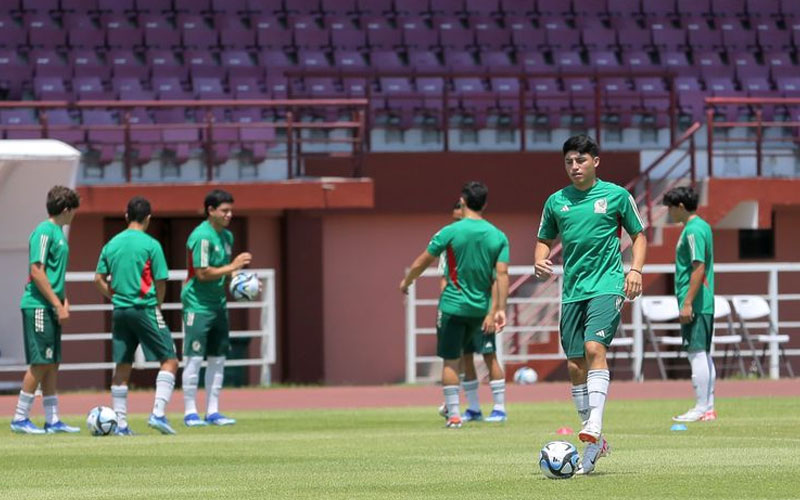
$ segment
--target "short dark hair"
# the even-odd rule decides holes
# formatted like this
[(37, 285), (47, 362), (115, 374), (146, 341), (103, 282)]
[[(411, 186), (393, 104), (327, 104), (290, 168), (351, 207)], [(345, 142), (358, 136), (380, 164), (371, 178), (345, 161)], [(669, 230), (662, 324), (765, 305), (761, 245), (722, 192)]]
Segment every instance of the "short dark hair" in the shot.
[(565, 155), (570, 151), (576, 151), (580, 154), (584, 154), (587, 153), (594, 157), (599, 156), (599, 148), (596, 142), (592, 138), (587, 135), (578, 135), (569, 138), (563, 145), (562, 150), (563, 155)]
[(46, 203), (46, 208), (49, 216), (56, 216), (68, 209), (74, 210), (78, 208), (80, 204), (80, 198), (76, 191), (64, 186), (56, 185), (48, 191)]
[(474, 211), (481, 211), (485, 207), (488, 194), (488, 189), (482, 182), (472, 181), (464, 185), (461, 192), (462, 196), (466, 203), (467, 208)]
[(233, 203), (234, 199), (231, 193), (223, 190), (215, 189), (208, 193), (205, 198), (204, 203), (204, 212), (207, 217), (208, 215), (208, 208), (217, 209), (222, 203)]
[(665, 193), (663, 199), (663, 205), (677, 208), (681, 203), (687, 211), (692, 212), (696, 211), (698, 205), (699, 195), (692, 187), (681, 186), (672, 189)]
[(133, 222), (142, 223), (151, 213), (151, 205), (148, 200), (140, 196), (135, 196), (129, 200), (126, 212), (128, 222)]

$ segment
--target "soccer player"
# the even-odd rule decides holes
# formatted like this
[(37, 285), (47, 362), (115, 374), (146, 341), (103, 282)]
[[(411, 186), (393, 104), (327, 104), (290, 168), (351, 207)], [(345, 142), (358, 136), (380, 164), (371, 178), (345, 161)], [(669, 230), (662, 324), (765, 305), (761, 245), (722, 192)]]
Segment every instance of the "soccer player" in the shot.
[(664, 194), (663, 203), (667, 207), (672, 220), (684, 225), (676, 250), (675, 294), (680, 308), (679, 318), (684, 348), (688, 353), (696, 399), (695, 406), (682, 415), (677, 416), (672, 419), (679, 422), (709, 421), (716, 420), (717, 415), (714, 409), (714, 388), (716, 373), (710, 350), (712, 345), (714, 317), (714, 280), (713, 237), (710, 225), (697, 215), (698, 195), (691, 187), (677, 187)]
[[(25, 287), (21, 301), (26, 360), (29, 366), (24, 376), (15, 412), (10, 427), (13, 432), (32, 434), (59, 433), (79, 433), (79, 428), (66, 425), (59, 418), (56, 392), (58, 365), (61, 360), (61, 327), (69, 320), (69, 304), (65, 294), (65, 275), (69, 252), (69, 247), (63, 233), (63, 226), (70, 224), (80, 203), (79, 195), (74, 191), (64, 186), (55, 186), (47, 193), (46, 206), (48, 218), (36, 227), (29, 238), (29, 280)], [(44, 430), (38, 427), (28, 418), (33, 404), (35, 391), (41, 383), (45, 418)]]
[[(233, 234), (227, 229), (232, 218), (234, 198), (230, 193), (220, 190), (212, 190), (204, 199), (204, 209), (207, 219), (195, 228), (190, 235), (187, 242), (188, 275), (181, 294), (185, 334), (184, 347), (185, 366), (182, 377), (185, 411), (184, 422), (186, 426), (222, 425), (233, 425), (236, 421), (219, 413), (219, 396), (223, 383), (225, 359), (230, 346), (226, 290), (226, 280), (251, 262), (253, 256), (246, 252), (239, 254), (231, 261)], [(195, 399), (197, 391), (199, 371), (205, 356), (207, 360), (205, 379), (207, 409), (204, 421), (198, 416)]]
[[(483, 355), (485, 363), (489, 370), (490, 387), (492, 391), (494, 405), (490, 416), (484, 419), (488, 422), (502, 422), (508, 420), (505, 408), (505, 375), (496, 355), (496, 344), (489, 342), (483, 342), (483, 338), (478, 346), (472, 344), (465, 346), (460, 366), (463, 371), (463, 378), (461, 385), (468, 402), (468, 407), (462, 416), (462, 421), (479, 421), (484, 420), (478, 395), (479, 383), (474, 361), (474, 353), (477, 352)], [(483, 331), (489, 334), (495, 333), (493, 316), (496, 311), (497, 295), (496, 281), (492, 286), (492, 302), (483, 324)], [(442, 253), (439, 259), (439, 271), (442, 275), (439, 291), (444, 292), (448, 283), (447, 276), (447, 260), (446, 253)], [(453, 219), (458, 220), (463, 219), (463, 208), (460, 200), (454, 206), (452, 213)], [(439, 409), (440, 416), (448, 418), (447, 404), (443, 403)]]
[[(644, 263), (647, 243), (642, 231), (644, 226), (634, 199), (623, 187), (597, 179), (596, 171), (600, 163), (597, 144), (589, 136), (581, 135), (569, 138), (562, 147), (566, 172), (572, 184), (551, 195), (544, 204), (535, 252), (535, 274), (540, 280), (552, 276), (552, 263), (549, 258), (554, 239), (561, 234), (564, 268), (560, 327), (562, 347), (567, 357), (573, 400), (583, 426), (578, 438), (587, 444), (579, 473), (592, 473), (598, 458), (609, 453), (610, 449), (602, 434), (603, 414), (610, 380), (606, 354), (620, 320), (620, 312), (625, 298), (633, 299), (641, 293), (642, 285), (641, 269)], [(621, 225), (633, 240), (632, 268), (626, 276), (623, 272), (619, 235)]]
[(151, 219), (151, 206), (148, 200), (137, 196), (128, 201), (125, 217), (128, 224), (127, 229), (114, 236), (102, 249), (98, 262), (94, 282), (99, 291), (112, 301), (114, 307), (112, 326), (112, 356), (116, 364), (111, 385), (112, 403), (118, 419), (117, 435), (132, 435), (127, 420), (127, 405), (128, 383), (137, 346), (141, 343), (147, 361), (159, 361), (161, 365), (156, 378), (156, 391), (153, 409), (147, 424), (163, 434), (175, 434), (164, 413), (173, 391), (178, 364), (173, 340), (161, 314), (160, 307), (165, 295), (168, 270), (162, 247), (158, 241), (146, 233)]
[(497, 307), (493, 317), (495, 332), (500, 332), (506, 323), (505, 309), (508, 292), (508, 272), (509, 246), (507, 236), (481, 216), (485, 207), (488, 193), (486, 186), (478, 182), (469, 182), (463, 187), (460, 201), (463, 208), (463, 218), (443, 228), (433, 236), (426, 250), (416, 258), (407, 274), (400, 284), (400, 290), (405, 293), (417, 277), (434, 262), (437, 256), (445, 252), (447, 256), (447, 285), (441, 295), (437, 317), (437, 355), (443, 359), (442, 383), (448, 416), (447, 428), (460, 428), (462, 424), (459, 405), (459, 363), (465, 351), (474, 345), (483, 346), (483, 352), (494, 352), (495, 334), (485, 331), (484, 322), (492, 301), (492, 282), (497, 281)]

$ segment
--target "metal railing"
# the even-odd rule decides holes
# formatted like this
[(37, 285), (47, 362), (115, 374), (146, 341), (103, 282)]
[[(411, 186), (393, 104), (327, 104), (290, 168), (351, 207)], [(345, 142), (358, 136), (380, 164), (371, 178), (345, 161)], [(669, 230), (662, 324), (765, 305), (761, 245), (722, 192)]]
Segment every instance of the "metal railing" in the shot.
[[(260, 367), (259, 382), (265, 385), (271, 383), (270, 366), (276, 362), (276, 314), (275, 291), (275, 271), (271, 269), (253, 269), (248, 271), (257, 275), (262, 281), (262, 293), (259, 300), (247, 302), (228, 302), (228, 309), (260, 309), (259, 328), (250, 330), (231, 330), (230, 338), (260, 338), (259, 356), (255, 358), (231, 359), (226, 361), (226, 367)], [(116, 364), (112, 362), (66, 362), (60, 364), (59, 371), (112, 370)], [(94, 342), (112, 340), (111, 332), (88, 332), (86, 333), (64, 333), (61, 338), (62, 342)], [(113, 305), (108, 303), (70, 304), (70, 314), (79, 314), (113, 311)], [(90, 283), (94, 281), (95, 272), (68, 272), (66, 276), (66, 283)], [(157, 362), (145, 362), (139, 349), (134, 366), (138, 368), (157, 368), (161, 365)], [(0, 364), (0, 372), (20, 372), (28, 369), (26, 364)], [(184, 281), (187, 275), (186, 270), (174, 270), (169, 272), (168, 281)], [(182, 309), (182, 304), (178, 302), (166, 302), (160, 307), (164, 311), (176, 311)], [(184, 339), (184, 331), (172, 332), (172, 339)]]
[[(566, 360), (559, 342), (552, 342), (551, 335), (559, 333), (559, 315), (541, 314), (538, 322), (507, 327), (501, 335), (502, 341), (498, 342), (505, 354), (500, 356), (501, 363), (524, 363), (540, 360)], [(438, 380), (436, 370), (442, 360), (434, 355), (419, 353), (418, 344), (422, 338), (435, 336), (436, 328), (426, 325), (420, 326), (419, 318), (427, 318), (432, 326), (435, 320), (438, 297), (418, 297), (416, 284), (409, 288), (406, 304), (406, 383)], [(717, 286), (716, 294), (727, 298), (739, 293), (765, 297), (770, 305), (770, 319), (782, 333), (792, 329), (800, 330), (800, 321), (792, 321), (781, 315), (781, 303), (800, 301), (800, 293), (779, 293), (779, 279), (781, 273), (800, 273), (800, 263), (724, 264), (715, 264), (715, 276), (731, 273), (754, 273), (768, 276), (766, 290), (729, 291)], [(631, 321), (622, 323), (622, 329), (632, 332), (633, 346), (631, 355), (614, 351), (613, 358), (632, 357), (634, 378), (642, 380), (644, 360), (656, 359), (656, 351), (646, 351), (644, 345), (644, 323), (640, 299), (628, 304), (631, 309)], [(562, 266), (554, 266), (555, 282), (558, 286), (559, 295), (516, 298), (509, 298), (509, 311), (518, 305), (541, 304), (560, 311), (560, 293), (563, 270)], [(517, 349), (517, 353), (509, 353), (509, 347), (518, 342), (518, 338), (532, 333), (547, 337), (547, 341), (536, 342), (540, 345), (558, 345), (549, 352), (528, 353), (525, 349)], [(770, 342), (768, 351), (770, 379), (779, 378), (779, 346), (777, 342)], [(646, 265), (642, 271), (646, 274), (674, 274), (674, 265), (658, 265)], [(533, 273), (533, 266), (510, 266), (509, 276), (522, 276)], [(441, 278), (441, 272), (432, 268), (424, 272), (420, 280)], [(747, 328), (762, 329), (768, 326), (766, 321), (745, 322)], [(800, 356), (800, 348), (789, 348), (784, 350), (787, 356)], [(760, 353), (742, 349), (743, 356), (756, 356)], [(661, 357), (677, 357), (678, 353), (662, 353)], [(718, 325), (727, 327), (727, 322)], [(428, 376), (420, 376), (427, 371)], [(719, 352), (715, 356), (722, 357)]]

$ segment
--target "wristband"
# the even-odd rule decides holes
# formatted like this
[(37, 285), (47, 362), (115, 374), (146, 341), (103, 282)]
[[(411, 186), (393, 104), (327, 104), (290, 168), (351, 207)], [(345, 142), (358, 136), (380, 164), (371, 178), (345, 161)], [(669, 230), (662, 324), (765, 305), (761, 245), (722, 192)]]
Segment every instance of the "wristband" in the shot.
[(631, 268), (629, 272), (635, 272), (639, 274), (641, 276), (642, 276), (642, 272), (640, 270)]

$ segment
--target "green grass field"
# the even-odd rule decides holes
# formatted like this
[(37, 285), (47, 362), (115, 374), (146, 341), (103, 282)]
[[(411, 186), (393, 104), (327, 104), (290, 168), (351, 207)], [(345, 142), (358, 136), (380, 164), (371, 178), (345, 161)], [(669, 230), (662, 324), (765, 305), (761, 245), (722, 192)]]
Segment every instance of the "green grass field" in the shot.
[[(745, 398), (718, 400), (719, 422), (690, 424), (687, 432), (670, 432), (670, 415), (685, 410), (688, 401), (611, 401), (606, 417), (606, 431), (614, 453), (600, 461), (595, 475), (559, 481), (546, 479), (537, 469), (538, 450), (548, 441), (557, 439), (556, 428), (577, 423), (571, 404), (520, 404), (509, 406), (511, 419), (505, 424), (474, 423), (459, 430), (446, 430), (435, 408), (250, 412), (238, 413), (239, 423), (235, 427), (187, 429), (181, 425), (177, 436), (160, 436), (146, 428), (142, 414), (131, 417), (131, 427), (142, 434), (132, 438), (107, 437), (93, 438), (88, 435), (22, 436), (6, 433), (0, 440), (0, 496), (5, 499), (135, 499), (352, 498), (559, 499), (777, 499), (800, 498), (800, 400), (789, 398)], [(6, 430), (10, 420), (2, 419), (0, 423)], [(171, 416), (173, 423), (181, 422), (177, 414)], [(74, 424), (83, 418), (64, 418)]]

